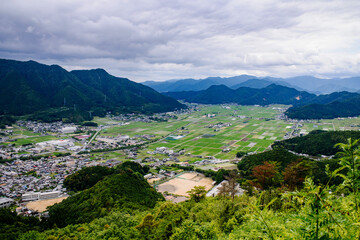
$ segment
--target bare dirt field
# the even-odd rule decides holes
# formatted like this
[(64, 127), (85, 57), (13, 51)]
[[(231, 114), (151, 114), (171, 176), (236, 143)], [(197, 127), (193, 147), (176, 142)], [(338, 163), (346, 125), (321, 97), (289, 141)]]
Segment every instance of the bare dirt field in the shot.
[(58, 203), (67, 198), (68, 197), (62, 197), (60, 198), (50, 199), (46, 200), (42, 200), (30, 202), (26, 205), (27, 208), (33, 210), (40, 212), (42, 212), (46, 211), (46, 207), (54, 205), (56, 203)]
[(162, 184), (161, 183), (158, 187), (158, 192), (163, 192), (167, 191), (168, 193), (185, 196), (189, 196), (186, 192), (190, 190), (195, 186), (204, 186), (206, 190), (208, 190), (212, 188), (213, 179), (205, 177), (203, 174), (195, 173), (185, 173), (181, 175)]

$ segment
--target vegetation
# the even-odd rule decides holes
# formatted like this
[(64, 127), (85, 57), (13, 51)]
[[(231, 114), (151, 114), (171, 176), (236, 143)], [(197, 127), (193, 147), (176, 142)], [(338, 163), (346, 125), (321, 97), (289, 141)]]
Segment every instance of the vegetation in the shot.
[[(333, 118), (341, 116), (345, 117), (350, 116), (356, 116), (360, 114), (360, 111), (358, 102), (360, 98), (359, 94), (355, 93), (343, 92), (329, 94), (317, 96), (303, 91), (299, 91), (293, 88), (274, 84), (270, 84), (267, 82), (262, 89), (260, 86), (259, 89), (241, 85), (237, 88), (232, 89), (224, 85), (213, 85), (205, 90), (197, 91), (186, 91), (166, 92), (165, 94), (172, 97), (190, 102), (210, 104), (237, 103), (243, 105), (251, 105), (286, 104), (291, 104), (295, 106), (301, 106), (289, 109), (286, 114), (291, 118), (307, 119), (311, 119), (315, 116), (327, 116), (325, 117), (314, 117), (317, 118)], [(344, 107), (347, 103), (351, 103), (351, 105), (339, 111), (339, 105)], [(319, 107), (326, 106), (318, 113)], [(335, 114), (336, 116), (330, 117)]]
[(82, 123), (82, 126), (89, 126), (96, 127), (99, 125), (95, 122), (87, 121), (89, 122), (86, 122)]
[(359, 222), (351, 208), (352, 204), (351, 195), (340, 198), (336, 198), (326, 191), (321, 192), (320, 201), (317, 195), (319, 189), (308, 179), (306, 190), (289, 194), (280, 195), (281, 199), (278, 203), (277, 210), (273, 209), (275, 202), (263, 205), (257, 196), (250, 197), (246, 195), (235, 197), (233, 202), (230, 198), (206, 198), (197, 203), (193, 201), (176, 204), (169, 202), (160, 203), (152, 210), (137, 213), (132, 215), (119, 211), (115, 211), (104, 217), (95, 220), (89, 223), (72, 225), (62, 228), (52, 229), (41, 233), (33, 231), (25, 234), (19, 239), (62, 239), (66, 238), (79, 239), (357, 239), (359, 232), (357, 224)]
[(187, 192), (189, 195), (191, 200), (196, 201), (194, 202), (199, 202), (204, 199), (205, 199), (206, 193), (205, 187), (203, 186), (195, 186), (193, 189)]
[[(245, 87), (239, 87), (238, 89), (234, 90), (224, 85), (214, 85), (205, 90), (200, 91), (178, 92), (169, 92), (164, 94), (172, 97), (190, 102), (209, 104), (236, 103), (243, 105), (265, 105), (277, 103), (278, 104), (292, 104), (297, 105), (301, 103), (306, 103), (317, 97), (316, 95), (305, 92), (300, 92), (295, 89), (273, 84), (272, 84), (264, 88), (260, 89)], [(296, 100), (299, 96), (301, 100)]]
[(89, 222), (94, 219), (106, 216), (108, 214), (115, 209), (131, 212), (138, 209), (141, 210), (145, 210), (154, 207), (157, 201), (163, 199), (162, 195), (156, 192), (139, 173), (134, 172), (130, 170), (122, 171), (118, 174), (114, 174), (107, 177), (90, 188), (83, 191), (49, 208), (49, 218), (47, 221), (47, 225), (51, 227), (55, 224), (59, 227), (65, 227), (66, 225), (78, 223)]
[(35, 217), (24, 217), (17, 215), (17, 213), (10, 210), (11, 209), (5, 208), (0, 208), (0, 239), (4, 240), (17, 239), (19, 235), (25, 232), (32, 230), (41, 230), (40, 223), (39, 219)]
[[(338, 169), (333, 171), (327, 166), (326, 171), (328, 182), (317, 184), (308, 176), (311, 165), (307, 165), (307, 160), (296, 160), (282, 167), (282, 161), (270, 161), (271, 156), (281, 156), (279, 152), (265, 157), (268, 161), (264, 161), (253, 167), (252, 173), (254, 180), (263, 191), (254, 190), (240, 196), (225, 193), (220, 196), (206, 198), (204, 189), (198, 186), (189, 192), (192, 200), (176, 204), (169, 202), (162, 202), (163, 198), (148, 186), (146, 182), (139, 173), (134, 173), (129, 169), (105, 178), (92, 187), (50, 208), (50, 219), (46, 222), (49, 229), (41, 232), (37, 225), (20, 231), (27, 232), (21, 235), (18, 239), (358, 239), (360, 235), (359, 227), (360, 219), (357, 202), (359, 198), (359, 181), (358, 142), (348, 139), (347, 143), (338, 145), (342, 151)], [(342, 184), (333, 185), (329, 184), (331, 179), (340, 175), (343, 179)], [(229, 174), (228, 180), (238, 178), (235, 172)], [(280, 181), (289, 182), (284, 186), (277, 187)], [(6, 222), (10, 216), (6, 216), (1, 222)], [(349, 170), (345, 174), (341, 173), (345, 168)], [(283, 171), (283, 178), (278, 174)], [(285, 159), (292, 159), (287, 155)]]
[(282, 148), (290, 150), (295, 152), (300, 153), (308, 154), (313, 156), (324, 155), (331, 156), (329, 155), (334, 155), (338, 152), (338, 148), (334, 145), (337, 143), (346, 143), (348, 138), (356, 139), (360, 138), (360, 131), (328, 131), (314, 130), (305, 136), (297, 137), (285, 140), (275, 142), (272, 146), (274, 149), (278, 148)]
[(249, 155), (243, 158), (238, 164), (238, 168), (242, 174), (245, 178), (249, 177), (252, 173), (253, 168), (260, 165), (264, 164), (266, 162), (277, 162), (279, 163), (278, 170), (282, 172), (285, 168), (287, 166), (291, 163), (300, 159), (302, 160), (305, 158), (302, 158), (296, 155), (291, 153), (284, 149), (273, 149), (275, 150), (268, 151), (263, 153), (251, 155)]
[(355, 97), (348, 99), (340, 101), (335, 101), (330, 103), (324, 104), (312, 104), (290, 108), (286, 113), (289, 118), (296, 119), (331, 119), (339, 117), (352, 117), (360, 115), (360, 96), (355, 96)]
[(0, 118), (0, 129), (4, 129), (6, 125), (11, 126), (14, 122), (15, 124), (15, 119), (12, 117), (8, 115), (1, 115)]
[(112, 168), (101, 166), (85, 167), (71, 175), (67, 177), (64, 181), (64, 187), (71, 191), (81, 191), (89, 188), (93, 186), (98, 182), (103, 179), (107, 176), (120, 173), (122, 171), (130, 171), (139, 173), (143, 175), (147, 174), (150, 170), (148, 166), (142, 166), (138, 163), (129, 161), (123, 163), (115, 168)]
[[(91, 120), (92, 116), (105, 116), (106, 112), (110, 111), (116, 113), (140, 112), (145, 113), (164, 112), (182, 108), (185, 106), (171, 98), (161, 95), (154, 90), (146, 86), (136, 83), (124, 78), (118, 78), (110, 75), (102, 69), (77, 71), (68, 72), (59, 66), (54, 65), (50, 66), (44, 65), (33, 61), (23, 62), (8, 60), (0, 60), (0, 114), (10, 115), (10, 114), (19, 116), (29, 114), (27, 119), (32, 119), (46, 121), (55, 121), (60, 120), (78, 122)], [(92, 111), (90, 115), (88, 111)]]
[(114, 174), (116, 172), (115, 169), (101, 166), (92, 166), (94, 167), (90, 167), (82, 168), (82, 169), (67, 177), (64, 181), (64, 187), (71, 191), (81, 191), (89, 188), (93, 186), (98, 182), (104, 178), (106, 176)]

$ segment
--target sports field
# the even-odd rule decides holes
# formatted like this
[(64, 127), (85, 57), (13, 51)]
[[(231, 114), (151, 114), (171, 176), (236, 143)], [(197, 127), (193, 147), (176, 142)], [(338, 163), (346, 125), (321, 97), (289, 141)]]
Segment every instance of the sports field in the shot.
[(204, 186), (207, 191), (211, 189), (212, 187), (213, 180), (210, 178), (205, 177), (203, 174), (195, 173), (184, 173), (166, 182), (159, 185), (158, 187), (158, 191), (162, 193), (167, 192), (171, 194), (186, 196), (188, 196), (187, 192), (196, 186)]
[(63, 200), (67, 198), (68, 197), (60, 197), (62, 198), (57, 198), (53, 199), (43, 200), (35, 201), (27, 203), (26, 207), (29, 209), (40, 212), (44, 212), (48, 206), (51, 206), (55, 204), (55, 203), (59, 203)]

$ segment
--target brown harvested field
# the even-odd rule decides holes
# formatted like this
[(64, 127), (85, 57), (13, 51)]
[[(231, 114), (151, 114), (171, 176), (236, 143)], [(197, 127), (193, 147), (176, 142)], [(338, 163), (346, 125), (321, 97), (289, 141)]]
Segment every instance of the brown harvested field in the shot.
[(234, 140), (232, 141), (231, 141), (227, 144), (230, 146), (237, 142), (238, 142), (238, 140)]
[(163, 193), (163, 192), (167, 191), (168, 193), (185, 196), (189, 196), (186, 192), (192, 189), (193, 187), (198, 186), (204, 186), (207, 191), (213, 187), (212, 182), (213, 184), (213, 180), (210, 178), (205, 177), (203, 174), (195, 173), (185, 173), (181, 175), (164, 183), (159, 185), (158, 187), (158, 191)]
[(33, 210), (40, 212), (42, 212), (46, 211), (46, 207), (54, 205), (56, 203), (58, 203), (67, 198), (68, 197), (60, 197), (62, 198), (58, 198), (52, 199), (42, 200), (30, 202), (26, 205), (27, 208)]
[(240, 141), (244, 141), (245, 142), (249, 140), (248, 138), (244, 138)]

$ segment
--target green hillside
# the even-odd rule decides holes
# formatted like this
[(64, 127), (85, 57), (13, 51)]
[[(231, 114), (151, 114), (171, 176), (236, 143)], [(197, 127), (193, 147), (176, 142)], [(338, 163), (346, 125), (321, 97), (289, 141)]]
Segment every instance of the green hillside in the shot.
[(40, 112), (45, 115), (52, 108), (52, 118), (60, 118), (78, 114), (75, 112), (81, 112), (82, 117), (89, 115), (86, 111), (93, 111), (93, 115), (103, 115), (109, 111), (116, 113), (138, 112), (147, 113), (171, 111), (185, 107), (175, 100), (165, 96), (146, 86), (136, 83), (124, 78), (119, 78), (112, 76), (102, 69), (77, 71), (69, 72), (59, 66), (55, 65), (49, 66), (32, 61), (24, 62), (0, 59), (0, 114), (17, 115), (34, 114)]
[(156, 192), (139, 173), (135, 173), (129, 169), (118, 174), (110, 175), (96, 184), (92, 187), (81, 192), (53, 206), (49, 210), (49, 214), (48, 225), (52, 227), (55, 223), (58, 227), (63, 227), (69, 224), (88, 222), (96, 218), (105, 216), (114, 209), (125, 211), (131, 211), (136, 209), (145, 210), (154, 207), (157, 201), (163, 199), (162, 195)]
[(315, 156), (320, 155), (328, 155), (326, 156), (334, 155), (340, 150), (334, 146), (337, 143), (345, 143), (348, 138), (356, 139), (360, 138), (360, 131), (322, 131), (316, 130), (311, 132), (307, 135), (293, 138), (276, 142), (271, 146), (274, 148), (284, 148), (298, 153), (302, 153), (311, 155)]

